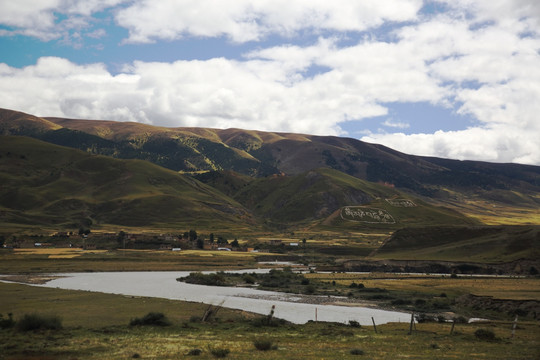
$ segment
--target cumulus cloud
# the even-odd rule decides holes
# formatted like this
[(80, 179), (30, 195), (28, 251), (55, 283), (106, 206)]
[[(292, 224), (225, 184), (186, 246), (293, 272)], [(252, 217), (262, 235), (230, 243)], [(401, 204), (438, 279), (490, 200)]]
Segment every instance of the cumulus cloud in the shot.
[[(430, 134), (387, 133), (407, 128), (408, 124), (388, 119), (380, 125), (386, 129), (366, 135), (363, 140), (380, 143), (407, 153), (463, 159), (540, 164), (540, 101), (540, 5), (531, 0), (431, 0), (443, 4), (444, 11), (426, 13), (421, 10), (423, 4), (420, 0), (348, 1), (299, 0), (292, 2), (282, 0), (160, 1), (137, 0), (126, 2), (114, 12), (118, 24), (129, 30), (128, 42), (141, 43), (190, 37), (225, 37), (235, 42), (257, 41), (271, 34), (283, 35), (285, 44), (248, 51), (241, 59), (216, 58), (205, 60), (162, 62), (131, 61), (119, 74), (111, 74), (103, 64), (78, 65), (62, 58), (43, 57), (34, 65), (18, 69), (0, 63), (0, 90), (1, 106), (40, 115), (136, 121), (167, 126), (233, 127), (330, 135), (345, 135), (340, 123), (388, 115), (388, 103), (428, 103), (474, 119), (469, 128), (458, 131), (440, 131)], [(45, 0), (41, 2), (21, 1), (15, 10), (4, 2), (0, 3), (0, 22), (26, 32), (39, 22), (34, 30), (52, 37), (58, 30), (54, 14), (66, 14), (62, 29), (75, 29), (66, 41), (74, 41), (94, 12), (120, 5), (124, 0)], [(303, 31), (322, 34), (314, 44), (293, 44), (292, 36)], [(358, 36), (342, 41), (351, 32), (370, 31), (387, 24), (393, 25), (380, 36)], [(20, 19), (9, 21), (2, 10), (21, 15)], [(104, 31), (86, 31), (87, 36), (104, 37)]]
[(19, 0), (15, 1), (0, 1), (0, 24), (10, 28), (0, 32), (0, 36), (21, 35), (35, 37), (45, 41), (66, 37), (66, 33), (73, 29), (78, 29), (87, 27), (92, 20), (91, 15), (99, 11), (116, 6), (127, 0)]
[(159, 39), (177, 39), (186, 36), (215, 37), (225, 36), (235, 42), (256, 41), (270, 34), (290, 36), (302, 30), (362, 31), (382, 25), (385, 21), (398, 22), (414, 20), (422, 5), (422, 0), (369, 0), (365, 1), (347, 0), (297, 0), (293, 1), (283, 0), (188, 0), (184, 1), (166, 0), (157, 1), (141, 0), (126, 8), (118, 11), (116, 18), (119, 24), (130, 31), (129, 42), (149, 42)]

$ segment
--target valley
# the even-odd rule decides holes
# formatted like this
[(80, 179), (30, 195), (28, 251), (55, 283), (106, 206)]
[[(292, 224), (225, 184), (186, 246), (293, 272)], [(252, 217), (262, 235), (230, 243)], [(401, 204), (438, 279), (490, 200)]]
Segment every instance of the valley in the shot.
[[(62, 316), (66, 329), (31, 333), (32, 346), (20, 342), (24, 334), (10, 328), (0, 329), (6, 359), (33, 358), (43, 353), (52, 358), (97, 358), (105, 353), (117, 358), (134, 357), (175, 358), (202, 347), (202, 358), (211, 358), (213, 346), (227, 347), (236, 358), (292, 358), (305, 354), (327, 358), (352, 358), (357, 347), (373, 358), (384, 358), (380, 349), (390, 342), (398, 345), (383, 352), (388, 359), (399, 353), (418, 358), (497, 358), (492, 354), (508, 354), (517, 359), (534, 358), (538, 342), (540, 238), (540, 166), (450, 160), (407, 155), (382, 146), (345, 138), (231, 129), (173, 128), (107, 121), (44, 118), (0, 108), (0, 273), (20, 283), (0, 283), (1, 324), (11, 311), (19, 322), (24, 315), (42, 309)], [(261, 325), (260, 315), (223, 308), (213, 321), (201, 322), (190, 315), (208, 312), (208, 305), (140, 296), (114, 295), (28, 286), (25, 282), (40, 281), (42, 274), (181, 271), (187, 272), (270, 269), (288, 272), (290, 266), (301, 278), (285, 281), (267, 289), (308, 297), (342, 297), (346, 306), (364, 305), (417, 315), (416, 333), (410, 335), (409, 323), (389, 323), (372, 330), (368, 324), (322, 323)], [(128, 327), (130, 319), (161, 308), (174, 322), (171, 328)], [(269, 338), (276, 348), (269, 352), (258, 351), (251, 342)], [(495, 333), (495, 341), (481, 341), (474, 332), (487, 328)], [(449, 332), (453, 319), (465, 319), (454, 335)], [(160, 345), (144, 348), (139, 344), (142, 337)], [(520, 322), (515, 338), (510, 329), (517, 315)], [(465, 323), (470, 318), (487, 318), (485, 324)], [(71, 347), (59, 339), (69, 335), (75, 345)], [(254, 277), (254, 283), (273, 284)], [(253, 286), (239, 280), (235, 286)], [(323, 337), (328, 349), (319, 346)]]

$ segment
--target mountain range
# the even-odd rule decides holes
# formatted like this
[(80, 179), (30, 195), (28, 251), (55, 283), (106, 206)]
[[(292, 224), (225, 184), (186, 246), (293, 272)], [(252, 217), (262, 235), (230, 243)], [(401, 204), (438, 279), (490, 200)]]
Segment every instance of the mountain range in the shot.
[[(2, 183), (0, 190), (0, 222), (5, 226), (67, 226), (112, 224), (121, 226), (180, 227), (192, 224), (207, 228), (249, 229), (254, 227), (280, 229), (297, 226), (316, 226), (333, 228), (360, 229), (367, 226), (395, 229), (410, 226), (496, 224), (540, 224), (540, 166), (462, 161), (404, 154), (381, 145), (371, 144), (350, 138), (256, 131), (239, 129), (167, 128), (138, 123), (41, 117), (0, 108), (0, 175)], [(367, 215), (388, 219), (383, 221), (368, 221)]]

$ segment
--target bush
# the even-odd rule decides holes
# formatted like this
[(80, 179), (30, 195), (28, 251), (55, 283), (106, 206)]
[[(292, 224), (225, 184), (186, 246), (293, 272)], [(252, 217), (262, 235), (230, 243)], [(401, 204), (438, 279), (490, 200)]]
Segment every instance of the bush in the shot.
[(267, 317), (269, 316), (262, 316), (264, 317), (259, 317), (255, 318), (250, 321), (251, 325), (255, 327), (261, 327), (265, 326), (274, 327), (278, 327), (287, 324), (287, 321), (282, 319), (272, 317), (272, 318)]
[(268, 340), (255, 340), (253, 343), (253, 344), (257, 350), (263, 351), (267, 351), (272, 349), (272, 345), (273, 345), (272, 341)]
[(357, 328), (361, 327), (360, 323), (357, 321), (353, 320), (349, 320), (349, 326), (353, 327), (357, 327)]
[(393, 305), (410, 305), (412, 302), (410, 300), (406, 299), (394, 299), (396, 300), (392, 300), (391, 303)]
[(351, 351), (350, 349), (350, 354), (353, 355), (364, 355), (364, 351), (361, 349), (352, 349)]
[(254, 275), (250, 274), (244, 274), (242, 277), (243, 281), (248, 284), (255, 284), (257, 279), (256, 278)]
[(488, 329), (484, 329), (482, 328), (477, 330), (476, 330), (474, 334), (477, 339), (481, 340), (492, 341), (496, 339), (496, 337), (493, 331)]
[(142, 318), (136, 318), (131, 320), (129, 325), (132, 326), (170, 326), (171, 323), (166, 317), (163, 313), (151, 312), (147, 314)]
[(189, 351), (187, 355), (192, 356), (199, 356), (202, 352), (202, 350), (200, 349), (193, 349)]
[(212, 348), (212, 347), (208, 349), (212, 355), (217, 358), (223, 358), (227, 356), (230, 352), (230, 350), (226, 348)]
[(45, 316), (37, 314), (25, 314), (17, 323), (17, 329), (20, 331), (28, 331), (48, 329), (49, 330), (57, 330), (62, 329), (61, 317), (55, 316)]
[(7, 319), (4, 319), (2, 314), (0, 314), (0, 329), (4, 329), (11, 328), (15, 326), (15, 322), (13, 319), (13, 314), (11, 313), (9, 313)]

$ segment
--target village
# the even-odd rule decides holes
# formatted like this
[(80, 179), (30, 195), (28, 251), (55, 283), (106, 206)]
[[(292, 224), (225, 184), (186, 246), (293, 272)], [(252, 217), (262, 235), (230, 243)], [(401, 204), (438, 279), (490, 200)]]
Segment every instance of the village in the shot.
[(81, 229), (77, 232), (71, 231), (60, 231), (49, 234), (9, 236), (0, 235), (0, 246), (4, 248), (22, 249), (41, 248), (79, 248), (83, 250), (106, 250), (121, 249), (174, 251), (189, 250), (226, 251), (249, 252), (273, 252), (277, 249), (291, 248), (296, 250), (300, 246), (298, 242), (287, 242), (277, 239), (271, 239), (264, 242), (249, 246), (246, 241), (239, 242), (235, 237), (231, 242), (223, 236), (215, 236), (212, 232), (206, 236), (198, 234), (194, 229), (177, 235), (169, 234), (129, 233), (122, 231), (117, 233), (107, 232), (92, 232)]

